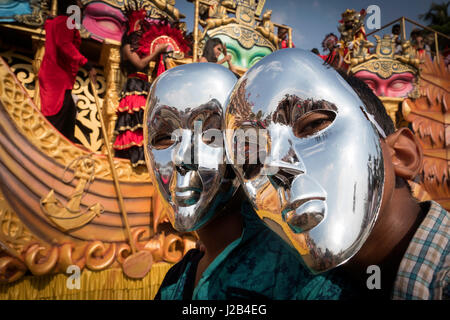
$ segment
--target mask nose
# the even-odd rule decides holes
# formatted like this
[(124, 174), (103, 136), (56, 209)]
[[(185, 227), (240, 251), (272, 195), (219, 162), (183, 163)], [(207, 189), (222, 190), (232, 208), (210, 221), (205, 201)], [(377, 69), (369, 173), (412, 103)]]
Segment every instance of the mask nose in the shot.
[(272, 182), (274, 184), (278, 187), (281, 187), (288, 191), (291, 188), (293, 181), (297, 176), (304, 174), (306, 170), (302, 160), (295, 150), (291, 145), (286, 152), (280, 152), (282, 148), (275, 148), (271, 153), (271, 158), (266, 166), (265, 165), (266, 174), (269, 175)]

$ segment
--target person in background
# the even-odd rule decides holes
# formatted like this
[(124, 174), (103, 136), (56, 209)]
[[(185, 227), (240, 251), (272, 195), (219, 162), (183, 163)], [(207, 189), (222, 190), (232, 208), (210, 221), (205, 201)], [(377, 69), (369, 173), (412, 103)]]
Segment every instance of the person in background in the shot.
[(395, 24), (392, 28), (391, 38), (396, 37), (396, 41), (395, 39), (396, 45), (395, 50), (395, 54), (398, 54), (402, 52), (402, 49), (400, 35), (401, 29), (400, 24)]
[[(287, 29), (280, 27), (278, 29), (278, 35), (279, 47), (280, 49), (284, 49), (289, 47), (289, 44), (287, 38), (288, 33), (288, 29)], [(293, 42), (292, 44), (292, 48), (295, 48), (295, 46)]]
[[(237, 71), (235, 67), (231, 62), (232, 56), (227, 54), (226, 49), (222, 42), (219, 38), (212, 38), (207, 40), (204, 48), (202, 57), (200, 59), (200, 63), (208, 62), (220, 64), (227, 62), (230, 70), (237, 76)], [(220, 61), (218, 59), (222, 53), (224, 56)]]
[(145, 20), (146, 14), (145, 10), (133, 10), (127, 13), (129, 25), (122, 38), (121, 59), (121, 67), (127, 76), (127, 80), (120, 94), (119, 105), (117, 111), (117, 119), (114, 131), (116, 138), (113, 146), (115, 150), (115, 156), (120, 158), (129, 159), (134, 168), (145, 164), (145, 159), (143, 149), (143, 135), (142, 131), (143, 123), (143, 113), (145, 106), (147, 96), (151, 85), (148, 80), (149, 62), (157, 59), (161, 53), (166, 51), (168, 44), (158, 44), (152, 53), (144, 57), (140, 56), (136, 51), (140, 48), (140, 41), (142, 36), (148, 27), (148, 23)]
[(431, 56), (431, 50), (429, 45), (425, 43), (423, 33), (420, 29), (415, 29), (411, 32), (410, 37), (410, 39), (413, 47), (416, 51), (416, 55), (420, 58), (422, 58), (427, 54)]
[(342, 63), (342, 59), (339, 54), (338, 49), (338, 43), (339, 39), (338, 38), (335, 34), (331, 33), (327, 34), (322, 42), (322, 48), (325, 53), (324, 55), (320, 55), (321, 58), (328, 64), (335, 68), (339, 68)]
[(92, 63), (80, 53), (79, 49), (81, 44), (80, 32), (75, 28), (69, 29), (67, 22), (68, 18), (67, 13), (68, 6), (75, 5), (82, 8), (81, 1), (61, 0), (58, 4), (58, 15), (55, 17), (49, 17), (45, 23), (46, 38), (45, 45), (45, 52), (39, 72), (38, 76), (40, 89), (41, 112), (52, 124), (57, 129), (70, 140), (74, 141), (74, 132), (76, 120), (76, 106), (71, 91), (73, 87), (78, 70), (81, 66), (89, 73), (89, 77), (95, 79), (96, 73)]

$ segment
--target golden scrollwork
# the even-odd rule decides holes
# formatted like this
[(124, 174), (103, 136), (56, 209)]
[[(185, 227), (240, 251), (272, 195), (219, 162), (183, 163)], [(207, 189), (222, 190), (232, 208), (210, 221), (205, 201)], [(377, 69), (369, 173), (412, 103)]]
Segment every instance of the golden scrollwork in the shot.
[(35, 88), (34, 83), (36, 77), (33, 68), (33, 59), (23, 54), (17, 52), (14, 47), (4, 52), (0, 52), (0, 56), (3, 57), (10, 67), (27, 92), (30, 97), (33, 97), (35, 93)]
[(51, 247), (43, 246), (38, 243), (35, 243), (30, 246), (26, 252), (24, 260), (29, 270), (35, 275), (42, 275), (50, 273), (56, 265), (58, 261), (58, 257), (59, 253), (57, 247)]
[(409, 43), (404, 43), (402, 54), (395, 54), (395, 47), (396, 45), (395, 38), (391, 38), (388, 34), (381, 38), (376, 35), (374, 36), (377, 41), (376, 49), (374, 54), (367, 54), (367, 48), (374, 45), (372, 44), (369, 46), (365, 43), (371, 43), (365, 40), (361, 40), (361, 50), (353, 50), (350, 66), (350, 72), (353, 74), (365, 70), (376, 74), (382, 78), (387, 79), (393, 74), (397, 73), (410, 72), (417, 75), (418, 70), (419, 60), (413, 57), (408, 49), (409, 47)]
[(186, 17), (182, 14), (181, 14), (177, 8), (175, 8), (175, 0), (145, 0), (144, 8), (150, 12), (150, 16), (156, 18), (167, 17), (171, 18), (175, 20), (179, 20)]
[[(77, 98), (76, 104), (78, 110), (77, 115), (77, 119), (83, 126), (92, 131), (88, 134), (83, 132), (83, 129), (77, 124), (75, 128), (75, 137), (87, 148), (94, 152), (99, 150), (103, 144), (100, 129), (100, 122), (97, 118), (97, 111), (93, 94), (90, 90), (88, 74), (82, 67), (78, 73), (72, 92)], [(105, 93), (106, 85), (105, 77), (103, 76), (103, 72), (98, 68), (96, 84), (100, 102), (104, 102), (102, 98)]]
[[(140, 3), (134, 2), (130, 0), (116, 1), (112, 0), (108, 0), (104, 2), (106, 2), (116, 7), (123, 9), (127, 8), (135, 10), (139, 10), (140, 8), (144, 8), (147, 12), (148, 16), (155, 19), (167, 18), (169, 20), (176, 21), (186, 17), (178, 11), (175, 7), (175, 0), (145, 0)], [(91, 0), (84, 0), (83, 2), (86, 4), (93, 1)]]
[(382, 59), (378, 59), (371, 62), (367, 64), (362, 64), (352, 70), (352, 72), (357, 72), (362, 70), (366, 70), (375, 73), (384, 79), (388, 78), (394, 73), (399, 73), (408, 72), (415, 73), (415, 70), (411, 67), (394, 60)]
[[(76, 246), (72, 243), (67, 243), (60, 245), (50, 245), (37, 242), (33, 242), (29, 244), (23, 253), (24, 261), (13, 257), (0, 258), (0, 282), (12, 282), (11, 276), (14, 281), (20, 277), (18, 273), (12, 273), (8, 278), (5, 273), (7, 268), (18, 268), (17, 272), (22, 271), (21, 276), (26, 270), (30, 270), (34, 275), (42, 275), (60, 272), (64, 272), (69, 265), (77, 265), (81, 269), (88, 268), (89, 270), (96, 271), (104, 270), (114, 266), (117, 267), (122, 265), (125, 260), (131, 253), (130, 246), (126, 243), (107, 243), (100, 241), (92, 241)], [(141, 240), (145, 235), (145, 228), (136, 228), (132, 230), (133, 239), (139, 251), (148, 251), (152, 253), (153, 261), (158, 262), (167, 262), (174, 263), (178, 262), (187, 251), (195, 247), (196, 240), (193, 236), (187, 235), (183, 236), (171, 233), (167, 234), (161, 233), (147, 240)]]
[(236, 17), (238, 21), (239, 24), (248, 25), (246, 26), (253, 27), (255, 23), (255, 19), (256, 1), (254, 0), (241, 0), (243, 1), (238, 1), (236, 11)]
[(213, 1), (213, 3), (209, 6), (208, 11), (208, 17), (205, 21), (201, 20), (199, 21), (200, 25), (204, 28), (201, 38), (202, 39), (207, 35), (208, 30), (232, 23), (237, 23), (238, 21), (236, 18), (228, 16), (226, 8), (218, 1)]
[(27, 269), (24, 263), (19, 259), (13, 257), (7, 256), (0, 256), (0, 283), (11, 283), (21, 278), (25, 273)]
[(29, 243), (35, 241), (35, 239), (32, 234), (28, 229), (21, 221), (10, 207), (4, 198), (4, 197), (0, 191), (0, 249), (2, 246), (14, 250), (15, 254), (19, 255)]
[(249, 49), (256, 45), (258, 46), (267, 47), (274, 51), (277, 49), (272, 42), (265, 38), (259, 33), (255, 32), (255, 30), (249, 27), (243, 25), (229, 24), (231, 25), (224, 26), (211, 30), (209, 35), (212, 37), (216, 36), (220, 34), (224, 34), (238, 41), (243, 48)]
[[(114, 140), (114, 129), (117, 118), (116, 110), (117, 110), (119, 99), (119, 95), (118, 93), (120, 90), (119, 86), (122, 81), (120, 67), (120, 45), (115, 44), (105, 43), (102, 48), (101, 57), (101, 62), (104, 66), (104, 70), (106, 79), (106, 91), (104, 97), (102, 108), (103, 116), (105, 120), (106, 130), (112, 146)], [(104, 145), (103, 147), (103, 152), (106, 152)]]

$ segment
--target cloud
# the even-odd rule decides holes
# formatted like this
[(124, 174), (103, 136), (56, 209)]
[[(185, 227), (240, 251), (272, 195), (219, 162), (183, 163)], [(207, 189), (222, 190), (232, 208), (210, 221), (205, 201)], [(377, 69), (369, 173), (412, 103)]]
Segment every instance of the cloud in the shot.
[(287, 24), (288, 16), (285, 12), (278, 9), (277, 11), (274, 10), (273, 14), (272, 12), (272, 16), (271, 20), (275, 22), (275, 23), (282, 24)]
[(296, 46), (300, 44), (305, 40), (305, 36), (302, 33), (295, 29), (293, 29), (293, 41)]
[(321, 5), (320, 4), (318, 0), (314, 0), (312, 4), (313, 6), (313, 7), (317, 8)]

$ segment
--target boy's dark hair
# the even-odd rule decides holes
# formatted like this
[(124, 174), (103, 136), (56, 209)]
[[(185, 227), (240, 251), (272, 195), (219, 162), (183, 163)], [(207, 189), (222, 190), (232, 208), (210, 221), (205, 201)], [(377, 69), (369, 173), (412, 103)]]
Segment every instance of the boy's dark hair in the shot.
[(353, 76), (347, 75), (346, 71), (338, 70), (338, 72), (355, 91), (358, 95), (364, 104), (367, 111), (374, 116), (375, 120), (384, 131), (387, 136), (395, 132), (395, 127), (393, 121), (387, 113), (385, 108), (383, 104), (380, 100), (367, 85), (361, 80)]
[(400, 24), (395, 24), (392, 28), (392, 30), (391, 30), (393, 34), (395, 34), (394, 31), (395, 30), (397, 29), (399, 34), (401, 29)]

